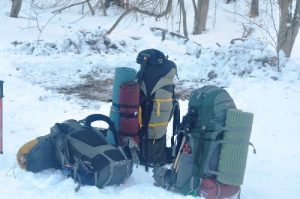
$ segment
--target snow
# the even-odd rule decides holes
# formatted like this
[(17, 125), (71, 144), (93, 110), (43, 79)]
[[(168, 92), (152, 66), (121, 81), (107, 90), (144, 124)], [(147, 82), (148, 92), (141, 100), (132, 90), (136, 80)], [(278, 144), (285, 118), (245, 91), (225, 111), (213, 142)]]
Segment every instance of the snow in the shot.
[[(25, 1), (18, 19), (8, 18), (11, 0), (1, 0), (0, 5), (0, 22), (1, 26), (0, 47), (0, 80), (4, 81), (3, 115), (4, 133), (4, 154), (0, 156), (0, 197), (10, 199), (25, 198), (75, 198), (149, 198), (191, 198), (153, 186), (152, 172), (146, 173), (143, 167), (134, 168), (134, 172), (124, 184), (100, 189), (84, 185), (77, 194), (73, 191), (77, 185), (58, 171), (50, 170), (35, 174), (20, 169), (16, 161), (16, 153), (24, 143), (39, 136), (48, 134), (53, 124), (69, 119), (81, 119), (92, 113), (109, 114), (111, 104), (106, 102), (85, 102), (75, 96), (67, 97), (48, 88), (75, 84), (83, 81), (80, 77), (92, 71), (103, 70), (106, 77), (113, 77), (113, 72), (116, 67), (130, 67), (138, 69), (135, 59), (139, 51), (148, 48), (156, 48), (164, 52), (177, 64), (179, 78), (176, 83), (187, 90), (201, 87), (208, 84), (225, 86), (239, 108), (255, 114), (251, 140), (257, 151), (255, 155), (249, 150), (247, 166), (241, 197), (245, 199), (264, 198), (268, 199), (283, 198), (296, 199), (300, 198), (300, 152), (299, 148), (300, 98), (300, 59), (299, 55), (300, 37), (297, 37), (291, 59), (280, 58), (282, 72), (278, 72), (276, 64), (272, 58), (262, 65), (261, 59), (274, 57), (276, 54), (270, 46), (256, 40), (238, 41), (231, 45), (230, 40), (241, 36), (241, 28), (236, 16), (225, 10), (245, 10), (241, 3), (225, 5), (223, 0), (218, 2), (215, 28), (212, 25), (214, 4), (211, 4), (207, 32), (198, 36), (191, 35), (188, 42), (168, 35), (164, 41), (158, 33), (150, 32), (149, 27), (171, 27), (171, 21), (157, 21), (146, 17), (141, 21), (135, 21), (134, 16), (128, 16), (110, 36), (103, 35), (104, 29), (109, 29), (122, 11), (116, 8), (108, 10), (109, 17), (87, 16), (82, 19), (79, 10), (69, 9), (59, 14), (48, 23), (52, 9), (46, 9), (39, 14), (39, 23), (43, 26), (47, 24), (40, 35), (34, 19), (29, 19), (29, 2)], [(72, 41), (80, 47), (80, 52), (65, 46), (66, 41)], [(186, 113), (188, 101), (180, 100), (181, 112)], [(54, 1), (48, 0), (36, 2), (49, 8)], [(109, 41), (117, 46), (117, 49), (107, 47), (102, 41)], [(97, 41), (94, 46), (86, 45), (89, 40)], [(167, 131), (171, 132), (171, 124)], [(13, 45), (16, 41), (21, 44)], [(216, 42), (222, 45), (217, 47)], [(38, 37), (41, 41), (37, 44)], [(86, 31), (85, 37), (82, 31)]]

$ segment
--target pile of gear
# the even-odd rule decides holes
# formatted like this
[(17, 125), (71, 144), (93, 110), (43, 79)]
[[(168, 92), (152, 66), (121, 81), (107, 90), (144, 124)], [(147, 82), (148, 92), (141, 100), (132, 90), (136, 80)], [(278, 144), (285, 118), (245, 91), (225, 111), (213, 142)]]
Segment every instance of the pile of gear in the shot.
[[(190, 97), (187, 112), (180, 123), (180, 113), (179, 104), (175, 98), (175, 90), (174, 79), (177, 74), (176, 64), (161, 52), (155, 49), (149, 49), (139, 52), (136, 62), (141, 65), (138, 72), (131, 68), (121, 67), (116, 69), (112, 97), (112, 104), (109, 117), (101, 114), (93, 114), (80, 121), (70, 120), (55, 124), (48, 135), (37, 138), (23, 145), (17, 155), (17, 160), (21, 168), (33, 172), (39, 172), (46, 169), (53, 168), (62, 170), (64, 174), (73, 178), (78, 185), (76, 192), (83, 185), (94, 185), (100, 188), (110, 185), (121, 184), (131, 175), (134, 163), (144, 165), (147, 172), (149, 167), (153, 168), (154, 185), (186, 195), (201, 196), (208, 199), (219, 199), (239, 196), (244, 177), (253, 118), (253, 114), (238, 110), (232, 98), (225, 89), (215, 86), (207, 86), (194, 90)], [(173, 117), (173, 134), (171, 138), (171, 146), (167, 148), (167, 126)], [(108, 124), (108, 128), (98, 128), (91, 124), (97, 121), (103, 121)]]

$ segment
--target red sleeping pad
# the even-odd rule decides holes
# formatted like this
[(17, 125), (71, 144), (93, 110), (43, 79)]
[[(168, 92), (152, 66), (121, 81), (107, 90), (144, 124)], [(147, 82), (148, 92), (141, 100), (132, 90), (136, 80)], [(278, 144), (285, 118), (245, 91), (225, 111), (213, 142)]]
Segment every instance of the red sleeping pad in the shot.
[(126, 83), (121, 85), (120, 88), (119, 100), (120, 114), (120, 123), (118, 131), (121, 146), (127, 145), (129, 139), (132, 138), (138, 146), (139, 142), (139, 129), (140, 129), (138, 116), (139, 112), (139, 103), (140, 87), (138, 83), (136, 82), (128, 82)]

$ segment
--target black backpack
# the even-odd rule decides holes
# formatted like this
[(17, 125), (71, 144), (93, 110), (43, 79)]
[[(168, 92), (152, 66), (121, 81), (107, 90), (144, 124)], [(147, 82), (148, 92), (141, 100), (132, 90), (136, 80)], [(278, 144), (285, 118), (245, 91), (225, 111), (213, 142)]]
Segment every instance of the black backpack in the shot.
[(89, 116), (82, 121), (70, 120), (60, 123), (55, 124), (51, 129), (51, 133), (54, 139), (53, 139), (56, 157), (59, 163), (59, 166), (73, 178), (77, 182), (80, 184), (94, 185), (100, 188), (107, 185), (120, 184), (132, 173), (132, 167), (133, 165), (131, 155), (129, 149), (123, 148), (109, 144), (105, 136), (107, 130), (92, 127), (91, 123), (98, 120), (107, 122), (109, 126), (109, 130), (115, 134), (116, 132), (113, 122), (106, 116), (99, 114), (95, 114)]
[[(137, 57), (136, 61), (140, 65), (140, 69), (137, 75), (137, 78), (141, 88), (140, 97), (141, 114), (140, 149), (141, 149), (140, 158), (141, 163), (146, 165), (146, 170), (148, 165), (151, 166), (160, 166), (170, 161), (170, 153), (166, 146), (166, 133), (168, 124), (174, 112), (178, 113), (175, 120), (179, 121), (179, 107), (178, 103), (175, 99), (174, 88), (175, 88), (173, 80), (177, 73), (177, 69), (175, 63), (171, 61), (161, 52), (155, 49), (148, 49), (140, 52)], [(174, 125), (175, 129), (176, 125)]]
[[(59, 169), (63, 170), (63, 173), (72, 178), (79, 184), (78, 188), (82, 185), (94, 185), (100, 188), (110, 185), (121, 184), (131, 175), (133, 166), (132, 157), (128, 148), (128, 147), (121, 148), (117, 145), (112, 145), (108, 143), (106, 136), (108, 129), (115, 135), (116, 135), (114, 124), (107, 116), (99, 114), (94, 114), (80, 121), (72, 120), (68, 120), (61, 123), (56, 123), (51, 129), (51, 133), (45, 136), (39, 137), (23, 145), (20, 149), (17, 155), (17, 159), (20, 166), (28, 171), (37, 172), (51, 168)], [(90, 124), (95, 121), (104, 121), (109, 125), (109, 129), (96, 128), (91, 126)]]

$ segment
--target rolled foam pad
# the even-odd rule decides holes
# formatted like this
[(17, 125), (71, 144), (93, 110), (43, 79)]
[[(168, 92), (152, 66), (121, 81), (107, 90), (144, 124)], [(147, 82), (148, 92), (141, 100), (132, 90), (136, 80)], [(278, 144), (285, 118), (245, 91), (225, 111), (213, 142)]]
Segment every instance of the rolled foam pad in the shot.
[(223, 136), (224, 143), (221, 149), (219, 161), (218, 170), (217, 180), (222, 183), (232, 185), (239, 185), (243, 184), (244, 176), (245, 171), (246, 167), (247, 158), (249, 143), (252, 127), (253, 119), (254, 115), (253, 114), (234, 109), (229, 109), (226, 116), (225, 129), (224, 138)]
[[(120, 86), (125, 83), (130, 81), (134, 81), (137, 73), (135, 69), (124, 67), (118, 67), (117, 69), (116, 67), (115, 74), (113, 87), (112, 96), (112, 105), (110, 113), (110, 118), (114, 123), (117, 131), (119, 130), (120, 116), (119, 107), (115, 105), (118, 105), (119, 103), (119, 98)], [(114, 136), (113, 136), (112, 132), (109, 131), (107, 135), (108, 142), (111, 144), (115, 144)]]

